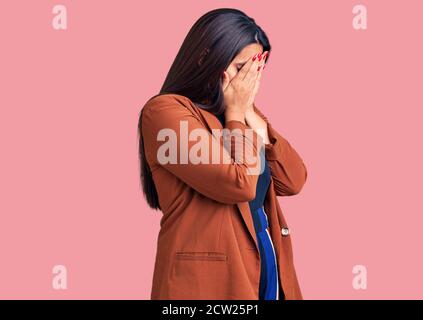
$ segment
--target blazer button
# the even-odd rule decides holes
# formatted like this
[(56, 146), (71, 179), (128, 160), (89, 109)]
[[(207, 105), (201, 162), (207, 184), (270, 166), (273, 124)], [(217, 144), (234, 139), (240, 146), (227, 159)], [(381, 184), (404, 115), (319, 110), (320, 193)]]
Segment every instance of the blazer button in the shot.
[(283, 227), (281, 230), (282, 235), (284, 236), (288, 236), (289, 234), (289, 228), (287, 227)]

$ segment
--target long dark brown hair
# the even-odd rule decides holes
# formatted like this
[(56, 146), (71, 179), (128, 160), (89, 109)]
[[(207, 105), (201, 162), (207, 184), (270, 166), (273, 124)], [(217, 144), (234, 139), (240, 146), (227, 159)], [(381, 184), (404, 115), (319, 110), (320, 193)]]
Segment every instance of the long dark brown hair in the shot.
[[(256, 24), (254, 19), (237, 9), (229, 8), (220, 8), (208, 12), (199, 18), (191, 28), (183, 42), (160, 91), (158, 95), (169, 93), (179, 94), (187, 97), (197, 105), (216, 115), (223, 113), (225, 108), (222, 87), (222, 75), (235, 57), (245, 47), (250, 44), (257, 43), (263, 45), (263, 51), (269, 51), (266, 61), (270, 58), (271, 47), (268, 38), (263, 30)], [(140, 171), (140, 178), (144, 195), (150, 207), (156, 209), (160, 209), (158, 196), (150, 168), (145, 158), (141, 126), (142, 110), (141, 110), (138, 124)]]

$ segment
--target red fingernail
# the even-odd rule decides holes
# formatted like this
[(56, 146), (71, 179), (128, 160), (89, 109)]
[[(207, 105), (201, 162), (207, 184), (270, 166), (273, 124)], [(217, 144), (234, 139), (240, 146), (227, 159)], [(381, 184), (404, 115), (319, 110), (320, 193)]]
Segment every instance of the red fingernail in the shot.
[(256, 57), (257, 59), (257, 54), (255, 54), (252, 59), (252, 61), (255, 61)]
[(261, 69), (260, 65), (257, 70), (258, 71), (260, 71), (260, 67)]
[(261, 61), (262, 57), (261, 53), (259, 53), (258, 57), (258, 61)]

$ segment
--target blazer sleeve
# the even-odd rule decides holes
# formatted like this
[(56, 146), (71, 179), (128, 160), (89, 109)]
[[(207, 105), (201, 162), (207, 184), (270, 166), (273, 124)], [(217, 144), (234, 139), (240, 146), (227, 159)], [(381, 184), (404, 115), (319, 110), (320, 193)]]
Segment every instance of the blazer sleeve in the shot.
[(281, 196), (288, 196), (298, 194), (301, 190), (307, 179), (307, 169), (301, 157), (285, 138), (275, 130), (261, 111), (257, 107), (254, 102), (254, 109), (258, 115), (262, 117), (266, 121), (270, 143), (265, 145), (265, 153), (270, 169), (274, 184), (276, 195)]
[[(199, 117), (176, 99), (167, 97), (159, 97), (149, 101), (142, 111), (142, 129), (144, 148), (147, 160), (152, 170), (160, 166), (164, 168), (194, 189), (205, 196), (221, 203), (234, 204), (251, 200), (255, 198), (258, 175), (256, 168), (260, 168), (260, 158), (256, 157), (256, 163), (246, 157), (247, 152), (243, 152), (243, 146), (257, 155), (257, 148), (264, 144), (262, 138), (240, 121), (228, 121), (225, 126), (233, 133), (232, 138), (227, 139), (216, 137), (211, 134)], [(157, 156), (160, 147), (164, 142), (158, 140), (159, 132), (164, 129), (175, 132), (177, 144), (177, 153), (178, 157), (176, 163), (160, 163)], [(190, 159), (185, 163), (180, 162), (180, 140), (187, 140), (187, 135), (193, 135), (197, 137), (196, 141), (188, 140), (186, 149), (198, 151), (196, 145), (200, 136), (200, 141), (206, 141), (202, 146), (201, 153), (205, 152), (207, 161), (193, 164)], [(180, 127), (182, 122), (186, 124), (188, 134), (183, 136)], [(218, 154), (218, 162), (214, 157)]]

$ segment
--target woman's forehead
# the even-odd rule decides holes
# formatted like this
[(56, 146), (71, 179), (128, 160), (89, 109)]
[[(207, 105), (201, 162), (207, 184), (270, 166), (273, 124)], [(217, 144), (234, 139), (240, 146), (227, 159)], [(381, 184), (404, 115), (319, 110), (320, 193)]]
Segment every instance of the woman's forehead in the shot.
[(237, 63), (244, 63), (252, 56), (257, 53), (262, 53), (263, 48), (261, 44), (250, 44), (242, 49), (239, 54), (235, 57), (234, 62)]

